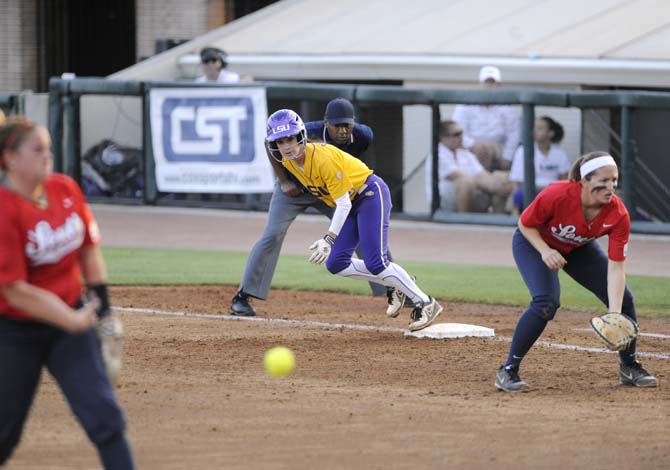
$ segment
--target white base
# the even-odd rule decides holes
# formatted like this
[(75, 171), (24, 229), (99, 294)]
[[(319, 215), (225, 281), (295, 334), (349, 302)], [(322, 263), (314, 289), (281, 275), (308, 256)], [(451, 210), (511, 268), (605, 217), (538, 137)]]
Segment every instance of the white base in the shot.
[(420, 338), (427, 338), (440, 339), (451, 338), (474, 337), (494, 337), (495, 334), (493, 329), (476, 325), (453, 323), (437, 323), (426, 328), (415, 332), (406, 331), (404, 336), (412, 336)]

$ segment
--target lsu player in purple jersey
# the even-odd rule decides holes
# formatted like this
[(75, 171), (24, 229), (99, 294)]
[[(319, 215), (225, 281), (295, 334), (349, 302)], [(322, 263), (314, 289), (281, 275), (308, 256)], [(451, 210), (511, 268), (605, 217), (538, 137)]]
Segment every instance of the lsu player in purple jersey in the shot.
[[(424, 293), (402, 267), (390, 261), (387, 253), (389, 218), (392, 205), (389, 190), (385, 182), (360, 160), (329, 144), (308, 142), (305, 126), (299, 115), (292, 110), (282, 109), (272, 114), (268, 119), (266, 144), (271, 155), (302, 183), (305, 188), (335, 210), (326, 235), (312, 244), (310, 262), (317, 264), (325, 263), (329, 272), (344, 277), (378, 283), (395, 289), (394, 296), (395, 300), (387, 312), (388, 317), (397, 317), (407, 297), (414, 305), (409, 326), (410, 331), (420, 330), (430, 325), (443, 309), (436, 300)], [(360, 243), (363, 259), (352, 259), (352, 255)]]

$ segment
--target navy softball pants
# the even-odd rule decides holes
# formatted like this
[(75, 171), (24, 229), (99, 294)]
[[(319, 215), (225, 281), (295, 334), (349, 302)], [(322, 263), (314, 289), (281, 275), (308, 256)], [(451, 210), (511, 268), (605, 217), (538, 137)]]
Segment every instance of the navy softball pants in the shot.
[[(560, 287), (558, 271), (549, 269), (543, 261), (540, 254), (517, 229), (513, 237), (513, 255), (520, 273), (531, 295), (531, 302), (519, 320), (514, 333), (507, 361), (504, 366), (517, 366), (539, 337), (549, 321), (553, 319), (560, 305)], [(592, 293), (608, 307), (607, 279), (608, 273), (608, 256), (595, 240), (563, 256), (567, 262), (563, 271)], [(633, 296), (626, 285), (621, 312), (636, 320), (636, 314)], [(628, 350), (620, 353), (621, 361), (625, 363), (634, 362), (636, 345), (634, 340)]]
[(40, 381), (42, 367), (46, 366), (59, 385), (73, 412), (91, 440), (96, 446), (105, 469), (134, 469), (131, 453), (125, 437), (125, 419), (115, 399), (112, 388), (105, 373), (101, 355), (99, 341), (93, 329), (74, 335), (42, 323), (18, 321), (0, 315), (0, 466), (8, 459), (17, 445)]
[(360, 251), (366, 267), (372, 274), (379, 274), (389, 265), (388, 248), (388, 233), (390, 214), (392, 206), (389, 188), (383, 180), (372, 173), (366, 180), (367, 187), (352, 200), (352, 208), (326, 262), (326, 267), (330, 273), (336, 274), (345, 269), (350, 265), (353, 253), (360, 244)]

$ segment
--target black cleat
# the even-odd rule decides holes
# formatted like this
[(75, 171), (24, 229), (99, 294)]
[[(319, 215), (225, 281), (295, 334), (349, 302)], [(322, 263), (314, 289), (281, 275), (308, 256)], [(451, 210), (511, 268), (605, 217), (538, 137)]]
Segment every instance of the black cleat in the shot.
[(517, 392), (526, 390), (528, 387), (527, 383), (521, 379), (518, 372), (518, 368), (501, 366), (496, 373), (495, 387), (506, 392)]
[(639, 362), (636, 361), (631, 364), (620, 364), (620, 383), (623, 385), (628, 385), (638, 387), (657, 387), (659, 382), (657, 378), (646, 371)]
[(235, 316), (256, 316), (256, 311), (250, 304), (250, 296), (240, 291), (233, 297), (231, 304), (231, 314)]

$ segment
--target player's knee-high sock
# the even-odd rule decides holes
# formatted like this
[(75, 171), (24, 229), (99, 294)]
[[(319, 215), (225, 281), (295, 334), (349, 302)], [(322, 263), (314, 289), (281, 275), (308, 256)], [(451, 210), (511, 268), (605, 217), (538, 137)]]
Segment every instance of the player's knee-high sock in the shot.
[(636, 361), (636, 340), (633, 340), (627, 349), (619, 352), (620, 359), (622, 363), (629, 365)]
[(427, 302), (430, 300), (429, 296), (422, 291), (408, 273), (398, 264), (391, 262), (385, 270), (376, 275), (385, 282), (385, 285), (389, 285), (398, 289), (407, 295), (410, 300), (415, 304), (419, 302)]
[(135, 468), (131, 450), (124, 433), (117, 433), (109, 440), (97, 445), (99, 455), (105, 470), (131, 470)]
[(380, 283), (388, 287), (393, 287), (397, 288), (407, 295), (415, 304), (419, 301), (427, 302), (429, 298), (416, 284), (402, 267), (394, 263), (390, 263), (385, 270), (376, 275), (371, 273), (367, 268), (362, 260), (356, 259), (352, 259), (349, 266), (336, 274), (344, 277)]
[(541, 335), (547, 324), (547, 320), (541, 318), (535, 314), (529, 308), (521, 317), (516, 327), (513, 337), (507, 361), (504, 366), (518, 367), (526, 353), (529, 351), (535, 342)]
[(351, 263), (344, 269), (334, 274), (341, 276), (371, 282), (381, 283), (382, 284), (390, 287), (391, 285), (387, 283), (382, 280), (377, 276), (371, 273), (367, 268), (362, 260), (356, 259), (351, 259)]
[[(636, 310), (633, 297), (629, 289), (626, 287), (623, 300), (622, 309), (622, 313), (637, 321)], [(622, 363), (630, 365), (636, 360), (636, 340), (633, 340), (627, 349), (619, 352), (619, 356)]]

